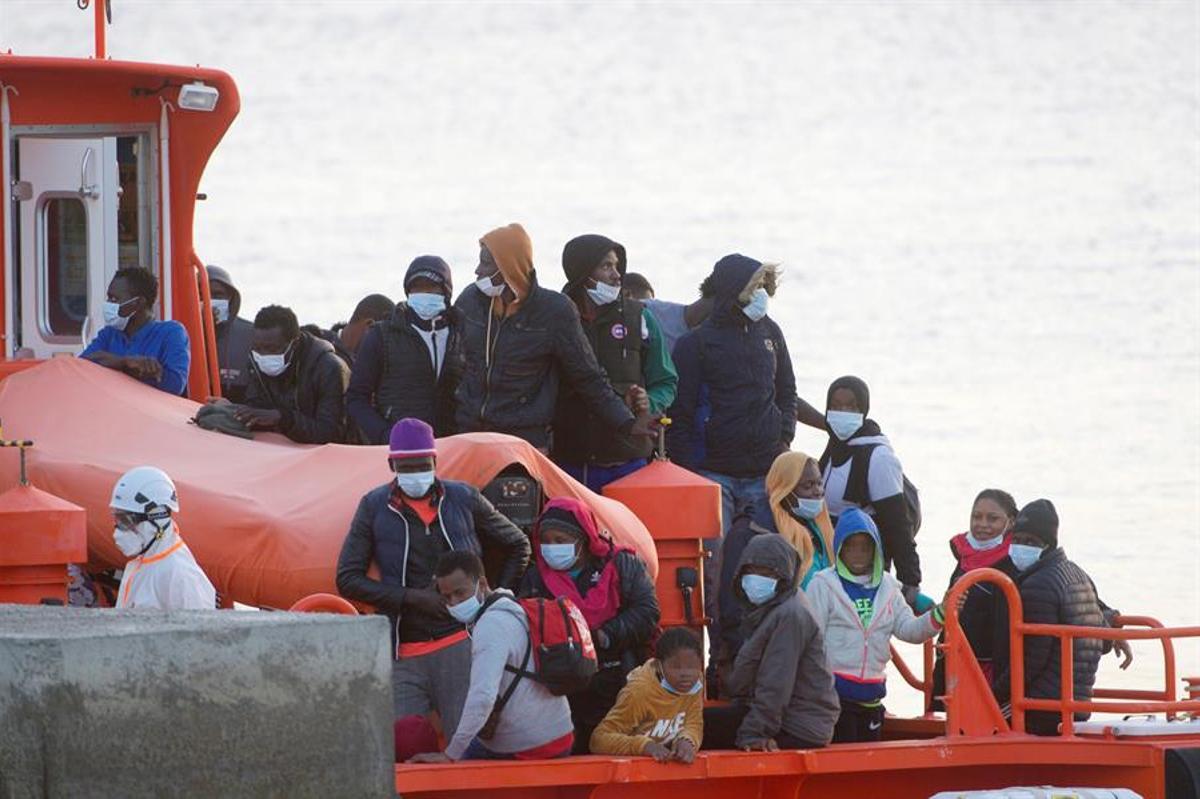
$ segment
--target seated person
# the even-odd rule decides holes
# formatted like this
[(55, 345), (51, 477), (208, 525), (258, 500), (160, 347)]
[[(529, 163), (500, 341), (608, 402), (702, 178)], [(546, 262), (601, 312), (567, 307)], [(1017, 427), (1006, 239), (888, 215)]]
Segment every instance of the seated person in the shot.
[[(736, 569), (746, 544), (756, 535), (778, 533), (794, 547), (800, 555), (802, 574), (801, 589), (805, 591), (814, 574), (832, 565), (833, 530), (823, 500), (823, 485), (817, 460), (803, 453), (790, 451), (777, 456), (765, 479), (768, 505), (757, 510), (755, 520), (746, 515), (735, 519), (722, 543), (718, 563), (713, 564), (720, 575), (720, 587), (732, 587)], [(719, 590), (718, 603), (719, 607), (718, 624), (720, 643), (715, 669), (716, 675), (728, 674), (743, 640), (741, 605), (732, 590)]]
[(902, 467), (889, 441), (875, 421), (867, 417), (870, 407), (870, 395), (868, 386), (858, 377), (846, 376), (836, 380), (830, 385), (827, 395), (826, 425), (829, 435), (827, 447), (820, 459), (828, 510), (835, 526), (839, 515), (849, 508), (859, 508), (873, 517), (882, 537), (885, 568), (890, 569), (894, 561), (896, 577), (902, 582), (905, 599), (912, 605), (916, 602), (921, 580), (920, 562), (916, 551), (914, 521), (909, 512)]
[(882, 700), (886, 693), (886, 666), (889, 660), (892, 636), (911, 643), (923, 643), (942, 629), (943, 616), (940, 604), (917, 618), (902, 595), (899, 582), (883, 570), (882, 548), (878, 529), (868, 515), (858, 509), (848, 509), (839, 519), (834, 538), (835, 566), (818, 573), (809, 585), (806, 595), (824, 635), (826, 652), (834, 675), (841, 711), (834, 733), (834, 742), (860, 742), (881, 740), (884, 714)]
[(104, 325), (80, 356), (106, 367), (123, 372), (148, 385), (173, 395), (181, 395), (186, 391), (190, 364), (189, 337), (183, 325), (173, 320), (155, 321), (152, 309), (158, 297), (158, 280), (149, 270), (137, 267), (119, 269), (110, 282), (104, 307)]
[(702, 740), (703, 680), (703, 652), (700, 638), (686, 627), (675, 627), (665, 631), (656, 643), (656, 657), (632, 671), (615, 704), (592, 734), (590, 748), (592, 754), (627, 755), (647, 755), (659, 762), (674, 760), (691, 764)]
[[(524, 610), (505, 589), (491, 590), (479, 557), (469, 551), (445, 552), (436, 563), (436, 587), (451, 615), (471, 631), (471, 659), (469, 685), (458, 726), (443, 752), (416, 755), (410, 762), (447, 762), (468, 759), (528, 760), (564, 757), (570, 753), (573, 739), (568, 699), (553, 695), (538, 681), (517, 675), (525, 666), (530, 639), (529, 620)], [(497, 712), (497, 698), (508, 697)]]
[[(519, 581), (529, 560), (529, 539), (470, 484), (437, 478), (435, 441), (431, 427), (417, 419), (401, 419), (392, 428), (387, 462), (394, 477), (362, 497), (341, 551), (336, 572), (337, 591), (344, 597), (368, 603), (388, 616), (394, 634), (393, 699), (397, 718), (438, 712), (446, 735), (453, 735), (466, 693), (466, 680), (470, 662), (470, 646), (464, 626), (449, 613), (434, 587), (434, 568), (440, 556), (449, 550), (482, 553), (486, 545), (498, 558), (496, 583), (512, 587)], [(373, 562), (379, 569), (378, 578), (367, 574)]]
[(206, 269), (208, 274), (214, 320), (218, 363), (220, 372), (221, 395), (234, 403), (243, 402), (250, 375), (248, 365), (252, 343), (253, 323), (239, 316), (241, 305), (241, 296), (226, 269), (210, 264)]
[(840, 709), (820, 627), (803, 592), (799, 591), (800, 555), (779, 535), (758, 535), (748, 543), (740, 561), (732, 589), (742, 603), (747, 637), (738, 654), (728, 681), (734, 704), (704, 709), (704, 749), (740, 749), (751, 751), (824, 747), (831, 740)]
[(298, 443), (343, 443), (345, 430), (344, 394), (349, 380), (349, 370), (330, 344), (300, 329), (296, 316), (289, 308), (272, 305), (260, 309), (255, 319), (250, 369), (251, 375), (245, 403), (235, 411), (235, 416), (251, 429), (280, 432)]
[(576, 733), (575, 754), (586, 754), (592, 732), (613, 706), (628, 674), (647, 659), (649, 643), (657, 632), (660, 612), (653, 584), (642, 562), (632, 550), (616, 547), (611, 538), (601, 534), (591, 509), (574, 498), (556, 498), (547, 503), (534, 530), (535, 556), (522, 581), (519, 593), (521, 597), (571, 598), (587, 620), (597, 653), (598, 670), (587, 689), (570, 695), (571, 711)]
[[(1013, 524), (1009, 556), (1018, 573), (1015, 581), (1021, 596), (1024, 622), (1032, 624), (1062, 624), (1093, 627), (1108, 627), (1091, 579), (1080, 567), (1068, 559), (1058, 544), (1059, 518), (1050, 500), (1038, 499), (1023, 507)], [(1026, 635), (1024, 642), (1024, 678), (1026, 699), (1061, 699), (1060, 638)], [(1096, 639), (1076, 638), (1073, 645), (1074, 700), (1090, 701), (1100, 658), (1111, 647), (1111, 643)], [(1056, 735), (1061, 718), (1058, 712), (1028, 711), (1025, 716), (1026, 731), (1036, 735)], [(1010, 663), (1006, 654), (995, 681), (995, 694), (1006, 716), (1010, 715)], [(1089, 713), (1075, 713), (1075, 720), (1087, 720)]]

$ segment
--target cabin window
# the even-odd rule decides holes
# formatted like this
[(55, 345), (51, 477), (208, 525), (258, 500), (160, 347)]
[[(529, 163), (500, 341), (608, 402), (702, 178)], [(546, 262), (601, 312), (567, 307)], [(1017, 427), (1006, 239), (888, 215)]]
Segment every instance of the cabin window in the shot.
[(148, 170), (145, 160), (142, 136), (119, 136), (117, 140), (117, 152), (118, 174), (120, 184), (117, 216), (118, 268), (141, 267), (155, 271), (151, 262), (149, 245), (150, 213), (149, 195), (145, 186)]
[(88, 279), (87, 213), (82, 199), (69, 197), (54, 197), (45, 202), (41, 227), (44, 232), (45, 315), (45, 332), (53, 336), (80, 336), (88, 313), (87, 283)]

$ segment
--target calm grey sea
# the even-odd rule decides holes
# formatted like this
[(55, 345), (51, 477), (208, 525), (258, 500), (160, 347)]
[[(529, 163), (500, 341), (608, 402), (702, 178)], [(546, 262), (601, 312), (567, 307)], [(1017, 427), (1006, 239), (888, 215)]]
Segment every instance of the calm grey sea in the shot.
[[(1092, 574), (1109, 604), (1176, 624), (1200, 623), (1200, 101), (1196, 2), (933, 2), (546, 4), (351, 2), (117, 2), (109, 49), (118, 58), (200, 64), (230, 71), (242, 90), (242, 112), (209, 166), (197, 222), (199, 255), (232, 270), (250, 312), (269, 301), (290, 304), (304, 319), (332, 324), (368, 291), (398, 294), (401, 271), (415, 254), (437, 252), (452, 262), (460, 288), (470, 280), (480, 233), (517, 220), (531, 232), (542, 282), (559, 286), (561, 245), (578, 232), (603, 232), (627, 245), (632, 269), (648, 274), (663, 298), (690, 299), (714, 260), (733, 250), (787, 264), (786, 279), (770, 310), (787, 334), (802, 396), (820, 404), (828, 381), (844, 372), (861, 375), (873, 388), (872, 409), (922, 493), (926, 519), (919, 540), (929, 593), (940, 594), (952, 568), (945, 540), (966, 527), (972, 497), (982, 487), (1005, 487), (1022, 502), (1045, 495), (1060, 508), (1062, 545)], [(25, 54), (88, 54), (91, 18), (66, 2), (6, 0), (0, 6), (0, 45)], [(1158, 680), (1160, 657), (1143, 643), (1133, 675), (1102, 670), (1107, 684)], [(1200, 674), (1200, 652), (1185, 646), (1180, 672)], [(795, 446), (817, 454), (823, 437), (803, 430)], [(912, 707), (896, 687), (894, 708)]]

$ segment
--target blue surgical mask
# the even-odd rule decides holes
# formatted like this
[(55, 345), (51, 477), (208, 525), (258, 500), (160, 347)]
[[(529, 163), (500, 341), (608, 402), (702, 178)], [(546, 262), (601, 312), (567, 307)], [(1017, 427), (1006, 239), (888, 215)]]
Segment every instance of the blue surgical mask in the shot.
[(598, 306), (603, 306), (611, 303), (617, 300), (620, 296), (621, 288), (619, 284), (614, 286), (603, 282), (598, 282), (594, 288), (585, 288), (590, 299)]
[(498, 272), (490, 276), (479, 278), (475, 283), (476, 287), (487, 297), (492, 298), (499, 296), (502, 294), (506, 286), (503, 282), (498, 285), (493, 283), (493, 279)]
[(762, 605), (774, 596), (778, 582), (776, 578), (753, 574), (742, 575), (741, 584), (744, 592), (751, 603), (755, 605)]
[(791, 509), (792, 513), (796, 516), (803, 519), (810, 520), (815, 519), (822, 509), (824, 505), (823, 499), (796, 498), (793, 503)]
[(575, 563), (577, 545), (572, 543), (552, 544), (543, 543), (540, 547), (542, 558), (551, 569), (558, 571), (566, 571)]
[(846, 441), (861, 428), (865, 420), (864, 415), (860, 413), (829, 410), (826, 414), (826, 420), (833, 434), (841, 441)]
[(446, 310), (446, 300), (442, 294), (422, 293), (414, 293), (407, 296), (407, 305), (422, 319), (428, 321), (434, 319)]
[(448, 606), (447, 609), (451, 616), (460, 623), (465, 624), (470, 624), (474, 619), (480, 610), (482, 603), (478, 596), (479, 583), (477, 582), (475, 588), (475, 593), (467, 599), (457, 604)]
[(702, 680), (697, 680), (693, 685), (685, 694), (681, 694), (669, 683), (665, 677), (660, 677), (660, 686), (669, 693), (676, 695), (694, 695), (698, 693), (702, 690)]
[(398, 486), (405, 495), (411, 498), (420, 498), (428, 495), (434, 483), (435, 475), (434, 469), (429, 471), (406, 473), (396, 473), (395, 479)]
[(1030, 545), (1011, 544), (1009, 550), (1009, 556), (1015, 566), (1019, 571), (1024, 572), (1037, 563), (1044, 551), (1042, 548)]
[(765, 288), (760, 287), (753, 292), (747, 305), (742, 308), (743, 313), (751, 322), (757, 322), (765, 316), (767, 311), (769, 296)]

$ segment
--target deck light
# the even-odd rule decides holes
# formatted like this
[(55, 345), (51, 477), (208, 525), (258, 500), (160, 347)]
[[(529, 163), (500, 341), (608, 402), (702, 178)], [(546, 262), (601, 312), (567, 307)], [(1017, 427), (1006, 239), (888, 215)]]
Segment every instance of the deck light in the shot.
[(179, 106), (184, 109), (210, 112), (214, 110), (219, 98), (219, 90), (215, 87), (209, 86), (199, 81), (181, 86), (178, 99)]

